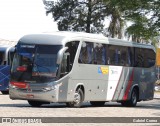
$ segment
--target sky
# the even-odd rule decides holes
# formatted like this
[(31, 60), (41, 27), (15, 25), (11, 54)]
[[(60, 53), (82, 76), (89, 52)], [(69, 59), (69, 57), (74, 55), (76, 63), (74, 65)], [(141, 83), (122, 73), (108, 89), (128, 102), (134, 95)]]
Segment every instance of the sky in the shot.
[(0, 39), (14, 40), (16, 41), (20, 39), (23, 35), (34, 33), (49, 32), (53, 31), (57, 31), (57, 24), (55, 21), (54, 23), (51, 15), (47, 16), (46, 15), (46, 11), (44, 7), (43, 2), (42, 0), (0, 0)]

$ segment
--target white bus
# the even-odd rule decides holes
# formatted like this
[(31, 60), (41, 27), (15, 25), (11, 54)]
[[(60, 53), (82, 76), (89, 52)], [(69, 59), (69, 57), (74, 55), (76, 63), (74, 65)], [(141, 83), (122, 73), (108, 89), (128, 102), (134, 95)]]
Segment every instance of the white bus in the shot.
[(154, 83), (156, 79), (155, 72), (155, 48), (151, 45), (139, 44), (117, 39), (107, 38), (102, 35), (74, 32), (57, 32), (49, 34), (33, 34), (22, 37), (18, 42), (11, 70), (11, 77), (9, 89), (10, 99), (27, 100), (31, 106), (40, 106), (44, 104), (55, 102), (64, 103), (71, 107), (81, 107), (83, 102), (88, 101), (94, 106), (103, 106), (107, 101), (119, 102), (124, 106), (136, 106), (137, 102), (144, 100), (152, 100), (154, 93)]

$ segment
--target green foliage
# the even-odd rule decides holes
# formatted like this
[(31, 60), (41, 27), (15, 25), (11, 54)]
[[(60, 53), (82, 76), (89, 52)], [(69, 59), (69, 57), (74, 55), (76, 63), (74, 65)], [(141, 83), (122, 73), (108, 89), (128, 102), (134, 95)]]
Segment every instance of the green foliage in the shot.
[[(113, 37), (112, 35), (113, 38), (115, 33), (116, 35), (116, 30), (120, 29), (120, 26), (118, 26), (116, 25), (121, 23), (120, 22), (124, 25), (121, 26), (121, 28), (123, 28), (126, 21), (128, 21), (132, 22), (131, 26), (127, 27), (125, 36), (126, 35), (132, 38), (132, 40), (137, 42), (141, 42), (145, 41), (148, 42), (153, 38), (159, 35), (160, 19), (160, 1), (158, 0), (103, 0), (105, 1), (109, 11), (108, 10), (108, 15), (110, 15), (113, 17), (110, 24), (109, 28), (109, 32), (112, 33)], [(110, 30), (110, 28), (113, 29), (115, 30)]]
[(110, 16), (111, 18), (111, 19), (108, 29), (109, 35), (113, 38), (115, 37), (122, 38), (122, 35), (123, 29), (126, 23), (123, 17), (123, 11), (118, 0), (104, 0), (104, 1), (106, 5), (106, 12), (107, 16)]
[(156, 30), (160, 32), (160, 1), (158, 0), (152, 0), (154, 1), (151, 7), (152, 11), (152, 13), (153, 13), (151, 18), (152, 20), (152, 27), (155, 27), (153, 28), (158, 29)]
[(127, 27), (125, 32), (127, 37), (131, 37), (133, 41), (138, 42), (144, 42), (144, 41), (148, 42), (160, 34), (160, 1), (158, 0), (59, 0), (56, 2), (48, 2), (44, 0), (43, 0), (47, 10), (47, 14), (51, 13), (54, 19), (54, 20), (58, 22), (58, 28), (61, 32), (62, 30), (73, 31), (81, 31), (88, 32), (101, 33), (103, 30), (104, 26), (103, 21), (106, 16), (111, 18), (111, 20), (108, 29), (109, 34), (111, 37), (115, 37), (122, 38), (122, 35), (124, 31), (124, 27), (126, 26), (126, 22), (129, 21), (133, 24)]
[(81, 31), (98, 33), (103, 31), (103, 25), (104, 17), (106, 16), (104, 12), (105, 12), (105, 7), (102, 1), (100, 0), (94, 0), (96, 1), (90, 0), (86, 0), (88, 1), (82, 0), (60, 0), (50, 6), (49, 6), (46, 1), (44, 1), (45, 5), (50, 7), (47, 8), (47, 14), (50, 13), (52, 13), (54, 20), (58, 22), (58, 29), (61, 31), (65, 30), (70, 31)]
[(145, 16), (137, 14), (133, 14), (135, 15), (132, 15), (131, 19), (133, 23), (133, 24), (126, 29), (126, 32), (128, 35), (129, 38), (131, 36), (132, 37), (132, 41), (139, 42), (139, 43), (144, 41), (148, 42), (152, 39), (151, 38), (158, 36), (158, 33), (156, 29), (151, 26), (149, 22), (151, 21)]

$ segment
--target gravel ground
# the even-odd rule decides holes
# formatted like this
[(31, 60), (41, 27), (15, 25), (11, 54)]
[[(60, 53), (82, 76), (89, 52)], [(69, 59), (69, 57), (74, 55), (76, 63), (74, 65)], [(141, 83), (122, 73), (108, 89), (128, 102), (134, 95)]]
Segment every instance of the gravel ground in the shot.
[[(127, 107), (122, 107), (121, 104), (117, 103), (111, 102), (106, 103), (104, 107), (93, 107), (88, 103), (84, 103), (83, 107), (81, 108), (67, 108), (64, 104), (60, 104), (54, 103), (47, 105), (45, 105), (39, 108), (34, 108), (30, 106), (27, 102), (28, 101), (17, 100), (13, 100), (9, 99), (8, 95), (4, 95), (0, 94), (0, 112), (1, 116), (0, 117), (147, 117), (159, 117), (160, 119), (160, 92), (154, 94), (155, 99), (154, 100), (141, 102), (136, 105), (138, 106), (133, 108)], [(105, 125), (114, 126), (122, 126), (126, 125), (132, 126), (141, 125), (139, 126), (149, 125), (153, 125), (157, 126), (160, 125), (160, 123), (152, 123), (154, 124), (146, 123), (126, 123), (128, 124), (122, 123), (119, 124), (115, 123), (109, 123), (111, 124), (103, 123), (53, 123), (44, 123), (42, 124), (23, 124), (24, 125), (28, 125), (33, 126), (31, 125), (45, 126), (43, 125), (52, 126), (82, 126), (80, 125), (87, 126), (107, 126)], [(14, 125), (22, 126), (22, 124), (2, 124), (0, 122), (0, 126), (2, 125), (6, 126), (7, 125), (9, 126)]]

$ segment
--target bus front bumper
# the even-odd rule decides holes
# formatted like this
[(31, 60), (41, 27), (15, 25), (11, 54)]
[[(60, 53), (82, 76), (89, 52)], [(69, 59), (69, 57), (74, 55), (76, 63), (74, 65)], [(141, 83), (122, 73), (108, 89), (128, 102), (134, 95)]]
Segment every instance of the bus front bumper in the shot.
[(37, 101), (52, 102), (58, 102), (58, 89), (55, 89), (47, 91), (31, 91), (23, 90), (15, 88), (9, 87), (9, 93), (10, 99), (15, 100), (30, 100)]

